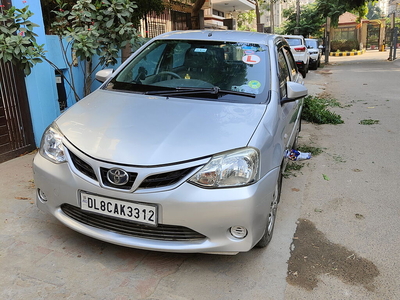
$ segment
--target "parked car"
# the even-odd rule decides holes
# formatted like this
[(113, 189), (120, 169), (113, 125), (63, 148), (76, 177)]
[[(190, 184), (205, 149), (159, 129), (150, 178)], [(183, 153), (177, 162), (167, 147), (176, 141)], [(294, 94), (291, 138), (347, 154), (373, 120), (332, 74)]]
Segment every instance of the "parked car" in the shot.
[(308, 74), (310, 59), (310, 54), (306, 46), (305, 40), (303, 36), (301, 35), (286, 35), (284, 36), (290, 47), (291, 49), (299, 70), (300, 72), (303, 76), (305, 79), (307, 72)]
[(308, 93), (298, 72), (288, 44), (281, 36), (237, 31), (180, 31), (166, 33), (151, 40), (137, 51), (115, 71), (103, 69), (95, 77), (104, 82), (100, 88), (71, 107), (48, 127), (43, 136), (40, 149), (34, 160), (34, 178), (37, 189), (36, 201), (39, 208), (52, 214), (65, 225), (85, 235), (111, 243), (136, 248), (171, 252), (234, 253), (249, 251), (255, 246), (264, 247), (271, 241), (280, 195), (283, 171), (287, 162), (286, 151), (292, 149), (299, 132), (303, 98)]
[(314, 39), (306, 38), (305, 41), (307, 47), (310, 54), (310, 61), (309, 68), (313, 70), (316, 70), (320, 65), (320, 61), (322, 54), (322, 47), (320, 47), (320, 43), (319, 43), (318, 39)]

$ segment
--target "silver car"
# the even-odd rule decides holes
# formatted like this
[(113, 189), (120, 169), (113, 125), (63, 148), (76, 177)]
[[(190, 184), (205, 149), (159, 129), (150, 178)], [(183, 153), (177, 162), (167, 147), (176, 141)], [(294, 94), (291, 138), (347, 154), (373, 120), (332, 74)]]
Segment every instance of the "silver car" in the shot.
[(302, 99), (307, 93), (297, 69), (288, 44), (281, 36), (235, 31), (179, 31), (164, 34), (154, 38), (136, 52), (114, 72), (107, 70), (100, 71), (96, 78), (104, 82), (100, 88), (70, 108), (50, 125), (44, 133), (39, 151), (34, 160), (34, 178), (37, 189), (37, 205), (41, 210), (51, 213), (63, 224), (85, 235), (115, 244), (142, 249), (172, 252), (226, 253), (231, 254), (248, 251), (255, 246), (265, 247), (271, 239), (279, 200), (286, 152), (294, 145), (299, 131)]

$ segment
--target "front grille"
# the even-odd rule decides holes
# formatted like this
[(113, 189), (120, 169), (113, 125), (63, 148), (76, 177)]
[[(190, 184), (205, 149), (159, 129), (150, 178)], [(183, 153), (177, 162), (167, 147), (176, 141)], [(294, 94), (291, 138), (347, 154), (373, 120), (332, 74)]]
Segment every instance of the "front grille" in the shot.
[(184, 169), (165, 173), (153, 175), (148, 177), (140, 184), (139, 188), (154, 188), (167, 186), (172, 185), (176, 183), (186, 176), (196, 168), (186, 168), (188, 169)]
[(92, 167), (88, 164), (73, 153), (70, 150), (69, 152), (70, 156), (75, 168), (85, 175), (97, 181), (97, 178), (94, 171)]
[(186, 227), (159, 224), (157, 227), (148, 226), (114, 218), (86, 212), (75, 206), (67, 204), (62, 204), (61, 208), (64, 213), (71, 218), (77, 221), (87, 225), (105, 230), (114, 232), (130, 236), (148, 239), (152, 239), (168, 241), (188, 241), (201, 240), (207, 238), (203, 235)]

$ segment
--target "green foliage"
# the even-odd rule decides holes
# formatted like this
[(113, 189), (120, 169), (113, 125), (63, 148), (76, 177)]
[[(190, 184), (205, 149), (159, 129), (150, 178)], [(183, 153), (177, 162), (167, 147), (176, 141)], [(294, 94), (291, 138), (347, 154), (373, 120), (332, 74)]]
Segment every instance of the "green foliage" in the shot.
[(313, 155), (311, 156), (316, 156), (322, 153), (324, 151), (320, 148), (318, 147), (308, 146), (303, 145), (305, 146), (300, 146), (296, 149), (299, 151), (305, 153), (310, 153)]
[(364, 125), (370, 125), (379, 124), (379, 120), (367, 119), (363, 119), (365, 120), (361, 120), (359, 123), (359, 124)]
[(250, 31), (254, 30), (252, 27), (252, 22), (255, 20), (256, 16), (256, 12), (253, 10), (247, 12), (239, 14), (237, 20), (238, 30), (245, 31)]
[(296, 172), (296, 171), (300, 171), (304, 166), (304, 164), (296, 162), (288, 162), (284, 171), (282, 175), (284, 178), (288, 178), (291, 176), (297, 177)]
[(359, 44), (357, 40), (333, 40), (331, 43), (331, 50), (332, 52), (341, 51), (347, 51), (358, 50), (359, 48)]
[[(136, 27), (138, 27), (141, 19), (142, 19), (150, 12), (160, 13), (164, 11), (165, 7), (163, 0), (135, 0), (134, 2), (137, 6), (132, 14), (133, 16), (132, 21)], [(59, 5), (58, 0), (41, 0), (41, 4), (44, 20), (45, 27), (47, 32), (49, 32), (51, 28), (51, 24), (55, 22), (57, 17), (54, 13), (54, 11), (58, 11), (60, 9)], [(71, 11), (72, 7), (76, 2), (76, 0), (63, 0), (62, 2), (64, 6), (62, 9), (66, 10)], [(95, 6), (96, 1), (92, 1)]]
[[(387, 26), (390, 27), (391, 27), (391, 25), (393, 20), (392, 16), (385, 18)], [(400, 30), (400, 17), (396, 17), (395, 20), (395, 27), (399, 28)]]
[(8, 10), (4, 10), (2, 15), (0, 13), (0, 59), (4, 62), (10, 62), (24, 71), (25, 75), (29, 75), (33, 66), (38, 63), (41, 63), (44, 55), (44, 45), (38, 45), (36, 42), (36, 35), (33, 31), (33, 27), (38, 27), (38, 25), (28, 20), (34, 14), (29, 10), (29, 6), (19, 9), (12, 7)]
[(352, 12), (358, 15), (359, 20), (365, 16), (368, 11), (367, 4), (370, 0), (350, 0), (352, 1), (344, 0), (317, 0), (316, 3), (317, 9), (323, 18), (330, 17), (332, 26), (337, 27), (340, 15), (346, 12)]
[(72, 48), (76, 51), (76, 55), (82, 60), (90, 60), (94, 54), (99, 55), (101, 64), (104, 65), (116, 64), (120, 49), (127, 45), (131, 39), (138, 35), (135, 26), (136, 20), (134, 16), (134, 12), (137, 6), (134, 2), (127, 0), (104, 0), (100, 1), (84, 0), (79, 0), (72, 7), (70, 11), (66, 9), (68, 5), (60, 0), (56, 0), (59, 5), (59, 10), (54, 12), (56, 15), (56, 21), (51, 24), (52, 32), (60, 36), (65, 38), (72, 43)]
[(328, 107), (337, 106), (339, 105), (337, 101), (333, 99), (329, 99), (321, 98), (313, 96), (307, 96), (304, 100), (304, 104), (302, 112), (302, 119), (306, 121), (318, 124), (339, 124), (344, 123), (340, 115), (337, 114), (328, 110)]
[(296, 29), (298, 29), (299, 34), (306, 37), (310, 36), (319, 37), (321, 36), (321, 28), (325, 21), (325, 19), (319, 12), (315, 4), (310, 4), (302, 7), (300, 14), (300, 22), (298, 28), (296, 22), (296, 11), (294, 7), (284, 10), (283, 15), (287, 20), (283, 26), (283, 34), (294, 34)]

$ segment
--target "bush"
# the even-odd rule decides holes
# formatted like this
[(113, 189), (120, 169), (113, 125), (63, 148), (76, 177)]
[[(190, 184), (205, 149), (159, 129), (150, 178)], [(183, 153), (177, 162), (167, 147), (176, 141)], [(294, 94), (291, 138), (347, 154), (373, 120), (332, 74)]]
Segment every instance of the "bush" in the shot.
[(341, 124), (345, 122), (341, 118), (341, 116), (328, 110), (327, 107), (337, 106), (341, 106), (336, 100), (330, 99), (321, 98), (313, 96), (308, 96), (304, 98), (304, 103), (302, 113), (302, 119), (309, 122), (319, 124)]
[(359, 44), (357, 40), (333, 40), (331, 43), (331, 50), (332, 52), (341, 51), (346, 51), (359, 50)]

